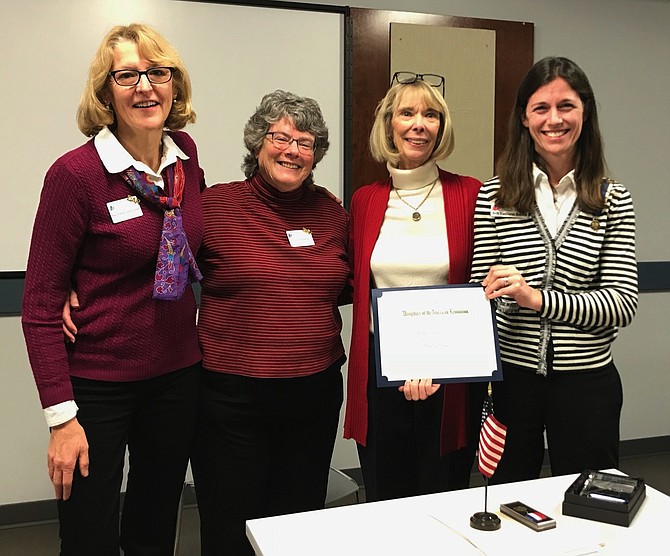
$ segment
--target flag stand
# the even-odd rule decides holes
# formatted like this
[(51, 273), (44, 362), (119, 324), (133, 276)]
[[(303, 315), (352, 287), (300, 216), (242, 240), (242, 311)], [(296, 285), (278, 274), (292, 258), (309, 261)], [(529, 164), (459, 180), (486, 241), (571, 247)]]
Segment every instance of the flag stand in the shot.
[(501, 521), (497, 514), (487, 511), (488, 491), (488, 477), (485, 477), (485, 495), (484, 512), (477, 512), (470, 517), (470, 526), (476, 529), (486, 531), (492, 531), (500, 529), (501, 525)]
[(489, 381), (487, 394), (482, 409), (482, 419), (478, 452), (477, 450), (478, 467), (485, 480), (484, 505), (484, 511), (473, 514), (470, 519), (470, 526), (478, 530), (487, 531), (493, 531), (501, 528), (501, 520), (495, 513), (487, 512), (488, 494), (488, 480), (494, 474), (503, 452), (507, 430), (507, 427), (498, 421), (493, 414), (492, 386)]

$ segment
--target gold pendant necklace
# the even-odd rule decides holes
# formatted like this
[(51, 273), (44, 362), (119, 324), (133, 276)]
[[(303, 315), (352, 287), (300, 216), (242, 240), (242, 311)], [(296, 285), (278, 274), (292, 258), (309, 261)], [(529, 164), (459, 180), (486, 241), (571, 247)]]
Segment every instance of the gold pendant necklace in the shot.
[(419, 204), (415, 207), (410, 204), (404, 199), (400, 195), (397, 188), (393, 187), (394, 190), (399, 200), (403, 203), (409, 207), (414, 211), (412, 217), (413, 221), (417, 222), (421, 220), (421, 215), (419, 209), (425, 202), (430, 195), (435, 185), (439, 178), (439, 176), (431, 183), (427, 184), (422, 187), (431, 186), (427, 194)]

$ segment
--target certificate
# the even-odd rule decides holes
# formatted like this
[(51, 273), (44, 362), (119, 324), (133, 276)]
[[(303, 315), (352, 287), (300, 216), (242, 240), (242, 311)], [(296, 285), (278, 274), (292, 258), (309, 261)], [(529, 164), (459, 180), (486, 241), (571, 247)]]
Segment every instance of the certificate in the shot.
[(398, 386), (410, 379), (429, 378), (439, 383), (502, 380), (502, 374), (495, 316), (495, 308), (492, 302), (486, 299), (481, 285), (477, 284), (459, 285), (372, 289), (372, 302), (378, 386)]

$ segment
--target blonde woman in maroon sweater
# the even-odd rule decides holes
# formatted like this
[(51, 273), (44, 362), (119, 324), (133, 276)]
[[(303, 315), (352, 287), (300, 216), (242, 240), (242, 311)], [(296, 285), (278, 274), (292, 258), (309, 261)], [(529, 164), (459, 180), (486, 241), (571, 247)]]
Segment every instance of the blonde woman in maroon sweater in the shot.
[[(62, 555), (118, 555), (120, 546), (127, 555), (172, 555), (177, 510), (190, 450), (196, 409), (201, 355), (195, 327), (196, 304), (189, 281), (200, 276), (194, 259), (204, 231), (200, 194), (204, 181), (193, 140), (178, 130), (194, 120), (189, 76), (176, 51), (156, 31), (142, 24), (114, 27), (103, 40), (93, 60), (78, 114), (79, 129), (92, 140), (60, 157), (47, 172), (33, 229), (22, 309), (22, 322), (30, 361), (49, 428), (48, 469), (58, 503)], [(62, 307), (71, 286), (79, 293), (80, 309), (72, 314), (78, 331), (75, 343), (64, 344), (61, 326)], [(130, 468), (119, 534), (120, 491), (126, 446), (130, 453)]]

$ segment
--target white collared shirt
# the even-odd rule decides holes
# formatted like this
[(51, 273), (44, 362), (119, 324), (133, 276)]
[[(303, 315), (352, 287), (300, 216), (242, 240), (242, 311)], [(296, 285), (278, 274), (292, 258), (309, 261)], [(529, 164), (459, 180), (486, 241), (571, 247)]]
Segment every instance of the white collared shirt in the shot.
[(157, 173), (142, 162), (134, 159), (123, 146), (108, 127), (104, 127), (94, 138), (94, 145), (106, 170), (112, 174), (122, 172), (131, 166), (140, 172), (144, 172), (151, 176), (154, 183), (162, 188), (163, 183), (161, 172), (167, 167), (176, 162), (177, 158), (184, 160), (189, 158), (174, 142), (170, 136), (164, 133), (162, 138), (163, 146), (163, 155)]
[[(94, 145), (105, 168), (108, 172), (113, 174), (122, 172), (131, 166), (140, 171), (150, 175), (154, 184), (162, 188), (164, 184), (161, 172), (167, 167), (176, 162), (177, 158), (184, 160), (189, 158), (176, 144), (170, 136), (164, 133), (162, 138), (163, 146), (163, 154), (157, 174), (143, 162), (134, 159), (118, 140), (108, 127), (104, 127), (94, 138)], [(48, 427), (53, 427), (64, 423), (74, 418), (79, 409), (74, 400), (70, 400), (47, 407), (43, 410)]]
[(548, 229), (552, 236), (555, 237), (558, 230), (566, 219), (572, 208), (577, 197), (576, 184), (574, 180), (574, 169), (564, 176), (554, 188), (550, 185), (548, 177), (537, 165), (533, 164), (533, 178), (535, 186), (535, 196), (537, 205)]

